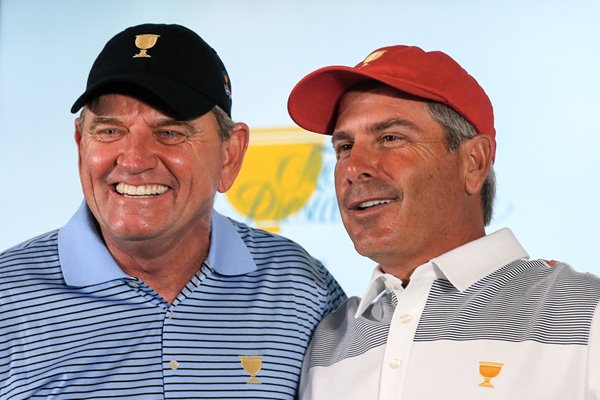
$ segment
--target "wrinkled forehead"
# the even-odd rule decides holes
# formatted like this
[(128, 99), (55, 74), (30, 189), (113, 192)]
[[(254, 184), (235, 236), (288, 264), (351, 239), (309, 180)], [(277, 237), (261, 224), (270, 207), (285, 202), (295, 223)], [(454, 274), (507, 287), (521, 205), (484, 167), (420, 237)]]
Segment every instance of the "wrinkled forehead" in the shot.
[(444, 136), (443, 132), (444, 128), (434, 117), (429, 107), (430, 101), (393, 89), (385, 87), (369, 88), (361, 87), (349, 91), (344, 94), (338, 105), (334, 120), (333, 136), (355, 135), (360, 132), (376, 134), (393, 130), (400, 132), (412, 132), (421, 136), (428, 136), (432, 139)]
[(425, 110), (431, 101), (396, 89), (377, 82), (371, 83), (361, 84), (354, 87), (345, 92), (340, 99), (335, 110), (334, 119), (336, 123), (341, 113), (347, 109), (348, 105), (358, 100), (362, 100), (367, 99), (373, 106), (373, 112), (376, 112), (381, 105), (397, 103), (410, 103), (420, 110)]
[(80, 128), (86, 126), (90, 127), (104, 123), (125, 123), (129, 124), (137, 121), (141, 121), (145, 124), (156, 125), (188, 123), (193, 121), (181, 121), (176, 118), (165, 113), (152, 105), (131, 96), (118, 94), (106, 94), (97, 97), (90, 102), (82, 109), (79, 120)]
[(98, 115), (117, 114), (134, 109), (139, 111), (152, 112), (173, 119), (181, 119), (176, 117), (166, 105), (161, 104), (156, 100), (149, 100), (148, 96), (140, 95), (129, 91), (127, 92), (111, 92), (98, 95), (89, 101), (82, 110), (84, 113), (86, 109)]
[(132, 96), (123, 94), (111, 93), (109, 94), (104, 94), (96, 97), (87, 104), (86, 108), (93, 113), (99, 115), (111, 114), (120, 110), (125, 111), (131, 109), (141, 109), (146, 108), (156, 110), (152, 105)]

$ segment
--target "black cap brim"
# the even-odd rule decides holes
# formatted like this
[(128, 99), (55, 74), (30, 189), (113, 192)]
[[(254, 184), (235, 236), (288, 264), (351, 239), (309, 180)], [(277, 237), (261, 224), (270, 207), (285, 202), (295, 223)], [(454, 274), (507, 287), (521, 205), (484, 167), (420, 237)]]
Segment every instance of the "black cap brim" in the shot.
[(71, 108), (71, 113), (76, 113), (84, 106), (94, 99), (104, 94), (120, 94), (129, 95), (167, 112), (173, 116), (183, 119), (195, 118), (205, 114), (216, 105), (216, 101), (195, 90), (191, 89), (186, 86), (170, 80), (162, 79), (158, 75), (138, 73), (134, 76), (130, 75), (119, 75), (96, 83), (85, 91), (75, 102)]

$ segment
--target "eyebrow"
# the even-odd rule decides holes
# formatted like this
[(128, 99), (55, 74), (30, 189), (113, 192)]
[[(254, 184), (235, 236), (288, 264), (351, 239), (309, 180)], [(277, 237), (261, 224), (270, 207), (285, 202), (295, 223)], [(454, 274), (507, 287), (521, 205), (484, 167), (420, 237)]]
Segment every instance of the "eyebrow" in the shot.
[[(405, 127), (418, 132), (422, 132), (422, 129), (417, 126), (416, 124), (408, 120), (395, 118), (391, 119), (382, 121), (371, 124), (368, 128), (369, 133), (374, 134), (384, 131), (392, 127)], [(349, 140), (353, 137), (348, 133), (344, 131), (337, 131), (332, 133), (332, 142), (336, 141), (345, 140)]]
[(120, 121), (116, 118), (112, 117), (106, 117), (95, 115), (91, 119), (90, 126), (90, 130), (94, 130), (98, 125), (105, 124), (118, 124), (119, 122)]
[[(183, 127), (187, 129), (192, 133), (197, 133), (197, 128), (187, 121), (183, 121), (170, 118), (160, 119), (157, 123), (151, 125), (154, 128), (162, 128), (172, 126), (178, 126)], [(104, 124), (121, 124), (120, 119), (115, 117), (107, 117), (99, 116), (95, 115), (90, 123), (90, 127), (92, 130), (99, 125)]]
[(411, 121), (404, 119), (392, 119), (383, 121), (374, 124), (369, 127), (369, 131), (375, 133), (382, 131), (395, 126), (404, 127), (417, 131), (423, 131), (416, 124)]
[(183, 127), (187, 129), (192, 133), (196, 133), (198, 130), (195, 126), (188, 121), (177, 120), (175, 119), (170, 118), (167, 118), (160, 120), (155, 124), (153, 124), (153, 127), (161, 128), (171, 126), (176, 126)]
[(332, 133), (331, 138), (332, 143), (334, 143), (336, 141), (341, 141), (350, 140), (351, 138), (351, 136), (347, 133), (343, 131), (337, 131)]

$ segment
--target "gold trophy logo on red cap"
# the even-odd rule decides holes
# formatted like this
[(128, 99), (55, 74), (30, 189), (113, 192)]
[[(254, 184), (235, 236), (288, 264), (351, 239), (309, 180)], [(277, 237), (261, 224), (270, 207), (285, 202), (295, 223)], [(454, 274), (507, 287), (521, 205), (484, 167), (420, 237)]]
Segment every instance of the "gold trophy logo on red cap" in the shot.
[(386, 50), (378, 50), (373, 52), (366, 57), (358, 68), (362, 68), (368, 65), (369, 63), (374, 61), (382, 56), (386, 53)]

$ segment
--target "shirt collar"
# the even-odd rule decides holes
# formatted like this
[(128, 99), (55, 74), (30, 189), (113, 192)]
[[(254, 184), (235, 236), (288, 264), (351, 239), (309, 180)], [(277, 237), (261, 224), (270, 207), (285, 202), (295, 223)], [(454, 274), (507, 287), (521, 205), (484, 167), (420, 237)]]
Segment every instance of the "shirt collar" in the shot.
[(355, 314), (355, 318), (361, 316), (364, 312), (375, 300), (380, 295), (385, 291), (387, 292), (397, 290), (402, 287), (402, 281), (396, 277), (390, 274), (384, 273), (378, 264), (374, 269), (371, 280), (358, 306)]
[[(67, 285), (80, 287), (93, 285), (113, 280), (127, 278), (127, 274), (121, 270), (108, 250), (97, 228), (95, 220), (84, 200), (80, 207), (66, 225), (59, 230), (58, 237), (58, 245), (59, 257), (63, 275)], [(256, 270), (256, 265), (250, 252), (230, 220), (213, 210), (211, 225), (211, 241), (207, 258), (205, 263), (219, 273), (225, 275), (240, 275)]]
[(111, 255), (97, 229), (95, 220), (84, 200), (78, 210), (64, 227), (59, 230), (58, 237), (58, 248), (60, 263), (65, 281), (70, 286), (82, 287), (129, 277), (120, 268)]
[(511, 262), (521, 259), (528, 259), (529, 256), (510, 229), (505, 228), (459, 247), (431, 260), (442, 272), (455, 288), (462, 292), (468, 289), (473, 284)]
[[(413, 273), (410, 280), (419, 279), (427, 279), (446, 278), (458, 291), (463, 292), (476, 282), (507, 264), (516, 260), (529, 258), (529, 256), (518, 241), (510, 229), (504, 228), (445, 253), (418, 267)], [(356, 317), (361, 316), (371, 303), (385, 290), (401, 290), (402, 281), (390, 274), (385, 273), (377, 266), (365, 293), (357, 308)]]
[(224, 216), (213, 210), (211, 228), (211, 241), (208, 255), (205, 263), (220, 274), (232, 276), (245, 274), (256, 270), (257, 267), (252, 255), (231, 220)]

